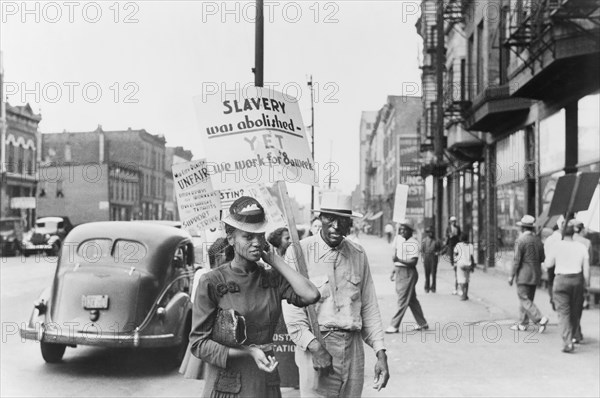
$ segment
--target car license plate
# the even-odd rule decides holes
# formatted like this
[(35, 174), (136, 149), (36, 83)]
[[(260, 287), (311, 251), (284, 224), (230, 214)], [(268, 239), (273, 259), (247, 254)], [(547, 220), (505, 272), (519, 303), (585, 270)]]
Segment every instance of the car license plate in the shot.
[(89, 295), (87, 296), (82, 296), (82, 304), (85, 309), (108, 309), (108, 295)]

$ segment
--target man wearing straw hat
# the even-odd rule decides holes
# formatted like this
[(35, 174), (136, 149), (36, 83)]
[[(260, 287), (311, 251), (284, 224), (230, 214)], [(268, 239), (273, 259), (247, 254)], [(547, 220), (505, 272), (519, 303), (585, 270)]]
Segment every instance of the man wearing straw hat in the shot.
[(378, 390), (386, 386), (389, 376), (382, 323), (373, 281), (365, 251), (361, 246), (346, 239), (352, 225), (352, 218), (359, 216), (352, 213), (351, 196), (333, 192), (324, 192), (318, 216), (323, 224), (320, 233), (300, 241), (299, 247), (293, 246), (288, 249), (285, 260), (291, 265), (295, 264), (300, 251), (306, 260), (309, 279), (318, 287), (321, 294), (320, 302), (315, 305), (321, 335), (325, 345), (320, 344), (311, 330), (305, 310), (284, 304), (283, 312), (290, 337), (297, 347), (295, 355), (299, 371), (300, 396), (304, 397), (335, 396), (361, 396), (364, 382), (364, 351), (363, 340), (374, 349), (377, 359), (375, 367), (375, 383), (373, 387)]
[(530, 320), (539, 325), (539, 332), (542, 333), (545, 329), (549, 321), (547, 317), (543, 316), (538, 308), (533, 302), (537, 286), (541, 278), (541, 265), (545, 259), (544, 248), (539, 238), (533, 234), (535, 219), (532, 215), (525, 215), (517, 224), (521, 229), (522, 233), (515, 243), (514, 265), (511, 274), (508, 279), (508, 283), (512, 286), (515, 279), (517, 284), (517, 292), (519, 300), (520, 318), (518, 322), (510, 328), (511, 330), (520, 331), (526, 330)]

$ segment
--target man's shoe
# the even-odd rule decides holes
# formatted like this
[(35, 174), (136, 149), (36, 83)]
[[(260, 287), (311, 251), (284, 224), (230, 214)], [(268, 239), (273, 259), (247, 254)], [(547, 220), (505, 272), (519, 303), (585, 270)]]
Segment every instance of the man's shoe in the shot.
[(539, 333), (543, 333), (545, 330), (549, 321), (548, 317), (543, 316), (539, 323)]
[(515, 331), (524, 331), (528, 328), (526, 326), (518, 323), (517, 323), (513, 325), (508, 329)]
[(462, 301), (466, 301), (470, 299), (469, 298), (468, 296), (462, 296), (460, 300)]
[(425, 325), (419, 325), (413, 330), (428, 330), (429, 328), (428, 324), (423, 324)]
[(567, 353), (572, 353), (574, 350), (574, 345), (572, 344), (568, 344), (563, 347), (562, 352)]
[(390, 334), (397, 333), (399, 332), (398, 328), (393, 328), (395, 327), (392, 326), (388, 327), (385, 331), (385, 333)]
[(583, 344), (583, 338), (579, 339), (574, 338), (573, 337), (572, 342), (575, 345), (579, 345)]
[(436, 293), (436, 289), (434, 288), (432, 288), (431, 291), (431, 293)]

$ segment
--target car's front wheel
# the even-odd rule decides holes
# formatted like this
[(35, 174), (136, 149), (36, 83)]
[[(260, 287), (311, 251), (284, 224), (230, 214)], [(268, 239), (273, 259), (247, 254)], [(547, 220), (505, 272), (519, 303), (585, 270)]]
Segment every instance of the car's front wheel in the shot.
[(65, 351), (67, 345), (61, 344), (57, 344), (42, 342), (40, 343), (42, 356), (44, 360), (48, 363), (56, 363), (61, 361)]

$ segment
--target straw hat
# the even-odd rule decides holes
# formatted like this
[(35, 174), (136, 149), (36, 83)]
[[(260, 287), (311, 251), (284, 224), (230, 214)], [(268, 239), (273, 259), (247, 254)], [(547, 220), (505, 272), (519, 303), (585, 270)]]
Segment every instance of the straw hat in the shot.
[(405, 219), (400, 222), (400, 224), (401, 226), (406, 227), (414, 231), (414, 224), (412, 220), (408, 219)]
[(321, 200), (320, 210), (312, 209), (311, 212), (317, 212), (355, 218), (359, 218), (363, 215), (352, 211), (352, 200), (351, 196), (337, 192), (323, 192)]
[(232, 203), (229, 209), (229, 213), (222, 220), (224, 223), (243, 231), (253, 233), (265, 233), (268, 229), (268, 221), (267, 221), (264, 209), (260, 203), (254, 198), (246, 196), (242, 196)]
[(532, 228), (534, 227), (535, 219), (533, 216), (529, 215), (524, 215), (520, 221), (515, 224), (518, 226), (530, 228)]

